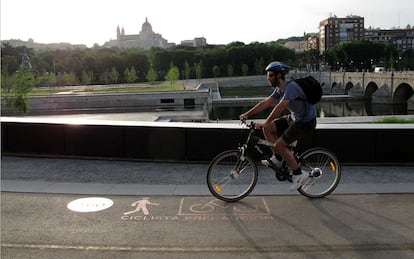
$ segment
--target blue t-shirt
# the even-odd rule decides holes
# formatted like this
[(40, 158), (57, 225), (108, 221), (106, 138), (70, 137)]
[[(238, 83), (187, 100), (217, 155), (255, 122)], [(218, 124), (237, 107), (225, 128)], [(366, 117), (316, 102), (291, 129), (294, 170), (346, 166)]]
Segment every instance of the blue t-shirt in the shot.
[(294, 81), (285, 81), (284, 92), (279, 91), (281, 90), (277, 86), (271, 95), (274, 99), (289, 100), (288, 109), (291, 113), (291, 117), (294, 123), (301, 123), (308, 122), (317, 117), (316, 106), (306, 101), (306, 96), (301, 87)]

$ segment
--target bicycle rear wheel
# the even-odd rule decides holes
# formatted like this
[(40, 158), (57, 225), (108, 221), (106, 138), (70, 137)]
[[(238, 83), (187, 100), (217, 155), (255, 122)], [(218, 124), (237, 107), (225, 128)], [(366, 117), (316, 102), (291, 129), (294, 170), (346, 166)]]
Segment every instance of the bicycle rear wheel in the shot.
[(254, 188), (257, 182), (258, 174), (257, 166), (251, 158), (245, 156), (243, 160), (240, 157), (240, 150), (229, 150), (217, 155), (212, 161), (209, 166), (207, 174), (207, 182), (210, 192), (217, 198), (224, 201), (231, 202), (237, 201), (249, 195)]
[(302, 187), (297, 190), (303, 195), (310, 198), (320, 198), (330, 194), (336, 188), (339, 183), (341, 176), (341, 170), (340, 165), (335, 155), (329, 151), (325, 149), (319, 148), (315, 148), (304, 152), (299, 159), (303, 171), (309, 172), (310, 177), (309, 178)]

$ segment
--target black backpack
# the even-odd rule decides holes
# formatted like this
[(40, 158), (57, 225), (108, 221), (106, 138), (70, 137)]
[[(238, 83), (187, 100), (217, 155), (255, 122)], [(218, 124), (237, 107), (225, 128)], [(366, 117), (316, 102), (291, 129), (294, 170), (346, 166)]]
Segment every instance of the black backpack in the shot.
[(307, 98), (308, 99), (304, 100), (312, 104), (315, 104), (321, 100), (322, 94), (322, 88), (320, 84), (315, 78), (311, 76), (307, 76), (307, 77), (295, 79), (294, 81), (301, 87)]

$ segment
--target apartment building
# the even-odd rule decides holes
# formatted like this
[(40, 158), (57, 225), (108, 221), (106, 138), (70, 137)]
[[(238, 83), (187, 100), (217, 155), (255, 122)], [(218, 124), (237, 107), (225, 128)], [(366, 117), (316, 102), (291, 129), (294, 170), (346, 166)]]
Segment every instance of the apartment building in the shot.
[(339, 43), (356, 40), (360, 40), (364, 39), (364, 18), (359, 16), (351, 15), (344, 18), (339, 18), (335, 16), (331, 16), (328, 18), (320, 22), (319, 27), (319, 45), (320, 53), (324, 52), (328, 49)]
[(411, 28), (409, 24), (405, 29), (392, 29), (388, 30), (380, 29), (374, 29), (370, 28), (365, 30), (365, 39), (374, 42), (389, 44), (394, 44), (396, 47), (399, 53), (403, 53), (406, 51), (414, 48), (414, 28)]

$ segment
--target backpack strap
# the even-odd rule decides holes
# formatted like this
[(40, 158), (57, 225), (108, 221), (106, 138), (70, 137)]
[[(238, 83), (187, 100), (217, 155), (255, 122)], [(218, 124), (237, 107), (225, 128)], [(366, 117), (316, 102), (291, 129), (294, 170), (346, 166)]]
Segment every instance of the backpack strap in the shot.
[[(295, 82), (302, 90), (304, 92), (300, 84), (294, 79), (292, 80), (291, 80), (285, 85), (291, 84), (289, 83)], [(296, 100), (300, 100), (305, 102), (308, 100), (305, 98), (298, 97), (294, 99)], [(306, 94), (305, 95), (306, 97)]]

